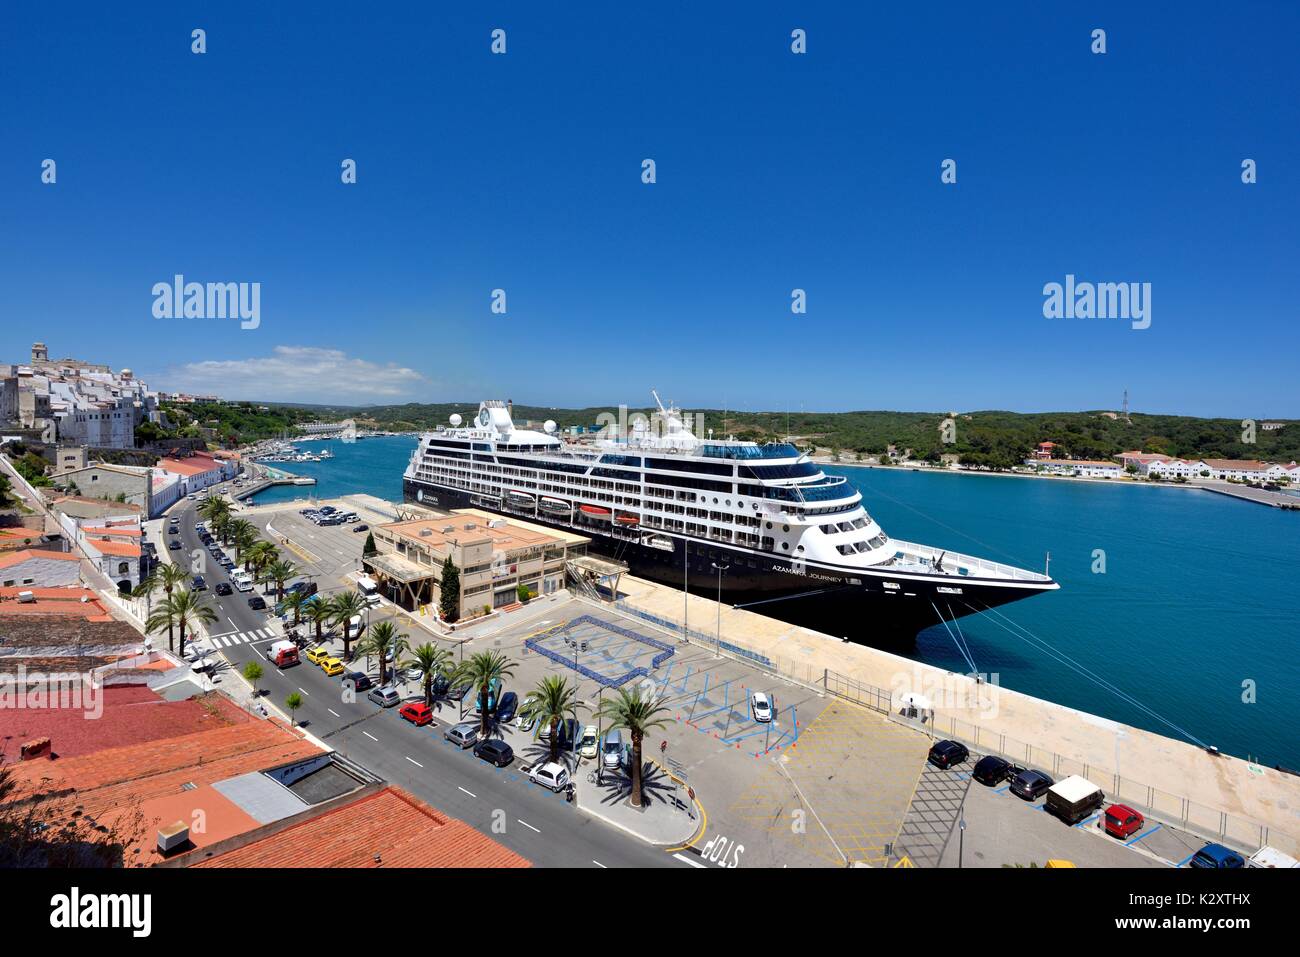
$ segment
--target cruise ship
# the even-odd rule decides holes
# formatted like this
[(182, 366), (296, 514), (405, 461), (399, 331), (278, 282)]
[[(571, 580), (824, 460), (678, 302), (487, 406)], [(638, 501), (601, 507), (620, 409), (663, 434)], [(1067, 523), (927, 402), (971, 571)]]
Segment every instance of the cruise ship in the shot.
[(702, 439), (688, 428), (680, 411), (654, 397), (659, 412), (648, 419), (640, 415), (625, 431), (586, 445), (563, 441), (549, 420), (540, 431), (516, 428), (511, 402), (484, 400), (471, 424), (451, 415), (450, 426), (422, 435), (403, 477), (405, 500), (443, 509), (475, 507), (590, 537), (592, 552), (626, 563), (631, 574), (710, 597), (841, 638), (874, 645), (909, 641), (923, 629), (1060, 587), (1048, 575), (889, 536), (866, 511), (860, 493), (844, 477), (826, 474), (791, 444)]

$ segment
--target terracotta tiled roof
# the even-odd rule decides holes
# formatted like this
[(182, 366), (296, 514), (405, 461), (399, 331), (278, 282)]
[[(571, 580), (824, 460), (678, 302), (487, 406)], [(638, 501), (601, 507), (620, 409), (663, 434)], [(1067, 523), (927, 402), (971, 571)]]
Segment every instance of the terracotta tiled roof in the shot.
[(138, 545), (101, 538), (87, 538), (84, 543), (102, 554), (124, 557), (139, 557), (142, 551)]
[[(0, 587), (0, 618), (33, 615), (83, 619), (89, 621), (113, 621), (112, 617), (96, 593), (81, 587), (15, 587)], [(35, 600), (28, 602), (17, 602), (17, 596), (23, 593), (30, 593)]]
[(141, 537), (142, 531), (138, 526), (128, 525), (115, 527), (101, 526), (83, 526), (82, 529), (86, 534), (130, 537)]
[(409, 867), (452, 868), (529, 867), (530, 862), (463, 822), (447, 817), (400, 789), (392, 786), (257, 841), (192, 865), (198, 867), (405, 868)]
[(1271, 467), (1270, 463), (1254, 460), (1208, 459), (1203, 459), (1203, 463), (1212, 469), (1264, 471)]
[(220, 464), (208, 455), (197, 454), (184, 459), (164, 458), (160, 460), (159, 467), (165, 471), (186, 476), (200, 475), (220, 468)]
[(36, 549), (25, 549), (0, 556), (0, 568), (8, 568), (34, 559), (47, 560), (79, 562), (80, 558), (75, 554), (68, 552), (60, 552)]

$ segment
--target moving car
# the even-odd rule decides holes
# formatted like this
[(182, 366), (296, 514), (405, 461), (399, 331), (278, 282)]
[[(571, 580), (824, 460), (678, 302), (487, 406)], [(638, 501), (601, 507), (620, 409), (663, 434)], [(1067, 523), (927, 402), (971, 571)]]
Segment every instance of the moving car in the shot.
[(771, 699), (764, 692), (753, 692), (750, 697), (751, 710), (754, 721), (762, 723), (771, 722), (773, 710)]
[(493, 764), (497, 767), (506, 767), (513, 759), (513, 751), (510, 745), (497, 739), (488, 739), (477, 743), (474, 747), (474, 754), (481, 759)]
[(1017, 775), (1012, 781), (1010, 788), (1011, 793), (1026, 800), (1034, 801), (1055, 784), (1054, 779), (1043, 772), (1035, 770), (1026, 770)]
[(972, 773), (974, 779), (987, 786), (993, 787), (1024, 770), (999, 756), (988, 755), (978, 761)]
[(547, 762), (533, 768), (530, 774), (530, 779), (535, 783), (556, 792), (561, 790), (569, 783), (569, 772), (563, 765), (557, 762)]
[(215, 594), (219, 596), (225, 596), (233, 594), (233, 589), (229, 583), (222, 582), (215, 585)]
[(967, 760), (969, 756), (969, 752), (965, 745), (951, 740), (943, 740), (935, 743), (929, 750), (928, 759), (929, 763), (940, 769), (948, 769)]
[(398, 713), (400, 717), (411, 722), (417, 726), (422, 726), (432, 723), (433, 717), (432, 709), (423, 702), (409, 702), (401, 706)]
[(597, 728), (588, 724), (583, 730), (579, 740), (577, 749), (580, 756), (586, 758), (595, 758), (598, 753), (598, 745), (599, 745)]
[(1187, 866), (1204, 869), (1224, 869), (1241, 868), (1246, 865), (1241, 855), (1218, 843), (1208, 843), (1190, 859)]
[(346, 674), (343, 679), (346, 682), (350, 682), (354, 691), (365, 691), (373, 686), (373, 681), (366, 673), (354, 671)]
[(267, 609), (267, 604), (263, 597), (259, 595), (254, 595), (249, 597), (248, 602), (250, 609), (259, 611)]
[(182, 548), (181, 542), (175, 539), (171, 539), (168, 546), (169, 550), (178, 550)]
[(461, 749), (469, 747), (475, 744), (478, 738), (478, 725), (471, 723), (462, 723), (449, 728), (444, 734), (444, 738)]
[(1103, 818), (1105, 832), (1112, 836), (1123, 839), (1127, 838), (1142, 828), (1144, 824), (1144, 817), (1141, 813), (1126, 805), (1118, 804), (1113, 804), (1106, 811)]
[(1068, 824), (1076, 825), (1104, 803), (1104, 794), (1100, 788), (1081, 776), (1071, 775), (1049, 788), (1046, 793), (1045, 802), (1046, 809)]
[(306, 657), (309, 662), (315, 664), (319, 664), (331, 656), (329, 650), (324, 647), (316, 647), (307, 652)]
[(367, 694), (367, 699), (377, 704), (381, 707), (386, 708), (395, 706), (399, 704), (401, 699), (397, 689), (390, 686), (372, 688)]
[(363, 524), (358, 524), (352, 529), (353, 533), (365, 532), (369, 530), (368, 524), (361, 523)]
[(335, 676), (343, 674), (346, 670), (342, 661), (337, 658), (331, 657), (323, 660), (320, 664), (321, 668), (327, 676)]
[(273, 644), (268, 650), (267, 655), (268, 661), (277, 667), (282, 668), (299, 664), (298, 648), (292, 641), (280, 641)]

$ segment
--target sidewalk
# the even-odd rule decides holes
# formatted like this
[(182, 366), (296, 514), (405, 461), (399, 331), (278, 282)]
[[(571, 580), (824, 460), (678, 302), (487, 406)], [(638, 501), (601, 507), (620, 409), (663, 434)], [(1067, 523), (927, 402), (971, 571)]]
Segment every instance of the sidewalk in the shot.
[(650, 844), (670, 846), (688, 843), (702, 827), (704, 816), (696, 802), (689, 797), (685, 786), (681, 785), (656, 763), (646, 762), (642, 783), (643, 806), (637, 809), (630, 804), (631, 779), (621, 771), (604, 771), (602, 785), (589, 781), (586, 776), (596, 768), (593, 762), (587, 768), (579, 765), (575, 772), (576, 802), (581, 810)]

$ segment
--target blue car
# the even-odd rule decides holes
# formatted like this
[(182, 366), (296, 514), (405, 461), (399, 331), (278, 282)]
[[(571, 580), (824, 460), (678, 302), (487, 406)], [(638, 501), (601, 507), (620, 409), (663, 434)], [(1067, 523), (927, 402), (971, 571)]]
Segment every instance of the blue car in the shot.
[(505, 723), (513, 720), (516, 714), (518, 703), (518, 699), (516, 693), (512, 692), (506, 692), (502, 697), (496, 715), (497, 722)]
[(1230, 849), (1218, 843), (1208, 843), (1190, 859), (1188, 866), (1196, 868), (1219, 869), (1242, 868), (1245, 864), (1243, 857)]
[(195, 576), (192, 580), (192, 590), (205, 590), (207, 586), (203, 576)]

